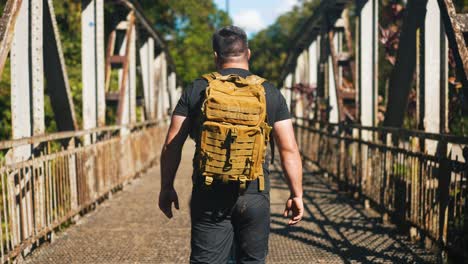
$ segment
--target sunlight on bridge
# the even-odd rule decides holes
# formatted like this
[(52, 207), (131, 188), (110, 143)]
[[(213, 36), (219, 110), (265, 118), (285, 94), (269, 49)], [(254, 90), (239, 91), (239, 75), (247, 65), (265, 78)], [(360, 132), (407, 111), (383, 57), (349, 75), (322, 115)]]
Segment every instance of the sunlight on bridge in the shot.
[[(181, 208), (170, 221), (158, 209), (157, 201), (160, 185), (159, 158), (170, 117), (184, 86), (199, 76), (199, 71), (212, 69), (212, 50), (208, 45), (213, 29), (232, 21), (210, 1), (182, 2), (115, 0), (54, 1), (50, 0), (9, 0), (1, 2), (0, 35), (0, 263), (187, 263), (190, 253), (190, 201), (194, 144), (187, 140), (175, 185), (182, 199)], [(252, 69), (259, 71), (280, 87), (292, 115), (296, 135), (304, 163), (304, 189), (305, 217), (298, 226), (289, 226), (282, 214), (289, 192), (279, 161), (271, 166), (271, 229), (268, 263), (456, 263), (467, 259), (468, 95), (468, 18), (466, 1), (453, 0), (364, 1), (329, 0), (325, 1), (304, 1), (276, 21), (271, 27), (252, 35)], [(193, 30), (190, 26), (190, 16), (200, 18)], [(152, 22), (147, 14), (161, 19)]]

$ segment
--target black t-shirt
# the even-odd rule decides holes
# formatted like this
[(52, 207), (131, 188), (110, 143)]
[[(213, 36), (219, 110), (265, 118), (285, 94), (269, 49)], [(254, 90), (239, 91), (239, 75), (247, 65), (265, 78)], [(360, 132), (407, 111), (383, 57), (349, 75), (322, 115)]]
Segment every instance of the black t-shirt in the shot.
[[(173, 114), (189, 118), (190, 126), (190, 135), (194, 140), (198, 140), (198, 136), (200, 132), (201, 107), (205, 97), (205, 91), (209, 83), (204, 78), (199, 78), (186, 88), (183, 93), (174, 110)], [(269, 82), (265, 82), (263, 85), (266, 93), (267, 115), (267, 121), (270, 126), (273, 127), (274, 123), (280, 121), (290, 118), (290, 114), (285, 100), (283, 96), (277, 88)], [(244, 78), (253, 74), (248, 71), (243, 69), (233, 68), (228, 68), (218, 72), (223, 75), (236, 74)], [(268, 165), (270, 161), (267, 157), (263, 166), (265, 181), (265, 192), (269, 192), (270, 186)], [(258, 181), (254, 181), (247, 185), (246, 193), (258, 193)], [(193, 175), (194, 182), (200, 179), (197, 175)]]

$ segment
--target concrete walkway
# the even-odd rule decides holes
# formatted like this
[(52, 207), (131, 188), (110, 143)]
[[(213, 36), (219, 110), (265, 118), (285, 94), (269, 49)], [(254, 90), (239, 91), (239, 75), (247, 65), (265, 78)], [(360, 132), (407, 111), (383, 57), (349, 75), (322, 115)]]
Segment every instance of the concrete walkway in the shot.
[[(181, 210), (176, 212), (174, 218), (169, 221), (157, 208), (157, 198), (159, 191), (159, 167), (155, 167), (129, 185), (99, 206), (97, 210), (81, 218), (77, 224), (58, 234), (54, 243), (42, 246), (25, 259), (27, 263), (188, 263), (190, 251), (190, 232), (189, 203), (191, 188), (191, 161), (194, 148), (191, 142), (184, 147), (183, 158), (175, 185), (179, 195)], [(281, 216), (285, 201), (289, 193), (280, 172), (273, 167), (272, 172), (271, 212), (272, 216), (270, 243), (270, 251), (267, 263), (435, 263), (435, 257), (420, 246), (411, 243), (396, 234), (393, 227), (381, 225), (377, 214), (366, 210), (358, 203), (338, 194), (335, 185), (330, 183), (321, 176), (312, 172), (304, 175), (306, 209), (304, 220), (298, 225), (290, 228), (286, 224), (287, 220)]]

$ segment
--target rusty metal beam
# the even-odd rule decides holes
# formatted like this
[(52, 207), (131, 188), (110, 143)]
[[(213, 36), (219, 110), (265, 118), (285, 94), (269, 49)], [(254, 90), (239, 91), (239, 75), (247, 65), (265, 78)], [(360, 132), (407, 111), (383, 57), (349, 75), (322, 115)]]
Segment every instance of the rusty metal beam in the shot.
[(105, 89), (104, 40), (104, 13), (104, 0), (82, 0), (82, 17), (81, 21), (82, 35), (82, 65), (83, 87), (83, 127), (86, 129), (105, 125)]
[(293, 85), (293, 78), (292, 73), (289, 73), (286, 77), (284, 83), (283, 89), (281, 89), (281, 92), (285, 99), (289, 110), (291, 111), (291, 102), (292, 92), (291, 88)]
[(106, 52), (106, 56), (105, 77), (105, 93), (109, 92), (110, 86), (111, 77), (112, 65), (113, 61), (112, 60), (115, 47), (116, 37), (116, 30), (111, 30), (113, 31), (109, 34)]
[[(42, 135), (45, 131), (44, 113), (43, 44), (43, 0), (32, 0), (22, 2), (14, 28), (15, 30), (13, 37), (11, 49), (11, 92), (12, 134), (15, 139), (27, 137), (34, 135)], [(33, 232), (33, 218), (30, 212), (33, 208), (31, 197), (32, 193), (31, 189), (23, 191), (21, 186), (31, 182), (32, 176), (32, 172), (28, 171), (19, 176), (12, 175), (8, 180), (11, 186), (15, 187), (11, 194), (15, 202), (10, 203), (11, 208), (13, 243), (14, 245), (23, 238), (31, 236)], [(7, 155), (9, 164), (28, 159), (33, 155), (32, 150), (37, 146), (33, 145), (26, 145), (14, 149)], [(13, 177), (18, 177), (17, 181), (13, 181)]]
[(456, 18), (455, 18), (457, 26), (458, 25), (459, 25), (460, 31), (464, 33), (467, 33), (468, 31), (468, 14), (457, 14)]
[[(284, 81), (288, 73), (292, 72), (295, 67), (295, 65), (297, 58), (303, 50), (309, 47), (312, 42), (320, 35), (321, 24), (323, 23), (324, 15), (327, 14), (335, 14), (332, 19), (335, 20), (339, 18), (341, 13), (345, 8), (348, 4), (352, 2), (351, 0), (329, 0), (325, 1), (321, 1), (319, 6), (314, 12), (312, 16), (307, 19), (303, 26), (297, 29), (291, 42), (295, 44), (291, 48), (285, 63), (282, 70), (281, 77), (280, 79)], [(330, 22), (334, 24), (334, 21), (330, 21)]]
[[(447, 61), (445, 57), (447, 52), (444, 49), (445, 34), (444, 34), (439, 7), (435, 1), (428, 1), (426, 11), (426, 15), (424, 29), (424, 52), (424, 72), (423, 76), (424, 80), (424, 117), (423, 122), (425, 131), (435, 133), (441, 133), (441, 109), (443, 109), (441, 103), (444, 96), (443, 91), (447, 81), (442, 75), (447, 65)], [(426, 140), (425, 145), (425, 149), (430, 154), (436, 154), (437, 142), (430, 140)]]
[(74, 107), (65, 61), (63, 54), (59, 31), (55, 17), (53, 4), (52, 0), (44, 0), (44, 57), (47, 58), (47, 63), (44, 63), (44, 72), (47, 83), (46, 90), (50, 97), (56, 123), (59, 131), (65, 131), (76, 130), (78, 127), (75, 116)]
[(467, 23), (468, 19), (466, 14), (457, 14), (453, 2), (450, 0), (438, 0), (439, 5), (444, 23), (446, 32), (449, 42), (450, 47), (452, 48), (454, 57), (458, 67), (457, 76), (458, 74), (461, 80), (464, 85), (464, 90), (468, 92), (468, 48), (464, 36), (465, 29), (468, 27)]
[[(331, 29), (328, 33), (328, 41), (330, 54), (329, 65), (329, 90), (330, 102), (336, 103), (337, 118), (330, 115), (330, 122), (335, 123), (346, 120), (345, 119), (344, 111), (343, 107), (343, 103), (340, 88), (341, 85), (339, 79), (337, 57), (337, 46), (339, 45), (339, 41), (333, 30), (333, 25), (331, 25)], [(332, 113), (336, 110), (332, 108)]]
[(137, 0), (116, 0), (127, 7), (134, 12), (135, 18), (135, 22), (142, 26), (149, 35), (155, 40), (155, 44), (167, 55), (166, 59), (168, 64), (169, 70), (172, 72), (176, 72), (175, 64), (172, 57), (170, 55), (167, 44), (165, 43), (163, 39), (158, 32), (156, 32), (150, 21), (146, 17), (143, 12), (143, 10)]
[(416, 55), (417, 57), (416, 42), (417, 32), (418, 28), (422, 28), (425, 17), (427, 0), (413, 0), (408, 2), (407, 9), (403, 22), (402, 29), (399, 40), (399, 46), (394, 67), (392, 71), (389, 83), (389, 97), (387, 103), (387, 110), (384, 121), (384, 126), (391, 127), (402, 127), (404, 116), (406, 112), (408, 102), (408, 98), (416, 68)]
[(167, 84), (168, 82), (168, 87), (170, 102), (170, 112), (172, 113), (176, 105), (178, 100), (177, 91), (176, 76), (175, 72), (170, 72), (172, 73), (168, 74), (168, 79)]
[(155, 86), (153, 70), (154, 72), (154, 40), (149, 36), (139, 50), (142, 77), (144, 98), (145, 112), (146, 119), (150, 119), (154, 118), (155, 106), (154, 99), (154, 92)]
[(22, 0), (8, 0), (3, 11), (3, 15), (0, 19), (0, 81), (4, 66), (9, 53), (13, 36), (15, 24), (22, 2)]
[(133, 12), (128, 15), (127, 29), (125, 38), (120, 55), (126, 56), (126, 60), (124, 61), (122, 69), (120, 70), (121, 74), (119, 74), (120, 78), (119, 100), (117, 114), (117, 124), (124, 124), (128, 123), (131, 119), (132, 114), (130, 110), (131, 104), (131, 98), (130, 94), (133, 87), (130, 86), (131, 78), (135, 78), (130, 75), (130, 68), (131, 66), (130, 57), (132, 50), (132, 40), (134, 43), (133, 33), (135, 24), (135, 18)]
[(359, 78), (360, 82), (359, 87), (360, 94), (359, 98), (360, 104), (360, 120), (362, 125), (373, 126), (377, 124), (377, 108), (378, 86), (378, 17), (378, 10), (379, 2), (376, 0), (368, 0), (362, 7), (360, 11), (359, 22), (360, 27), (359, 34), (360, 53), (359, 62)]

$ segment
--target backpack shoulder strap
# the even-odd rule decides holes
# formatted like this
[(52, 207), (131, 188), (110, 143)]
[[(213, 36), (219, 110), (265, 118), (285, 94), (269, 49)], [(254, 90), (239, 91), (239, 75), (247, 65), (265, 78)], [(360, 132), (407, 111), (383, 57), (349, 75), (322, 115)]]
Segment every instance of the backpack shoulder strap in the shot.
[(256, 85), (262, 84), (267, 81), (263, 78), (256, 75), (251, 75), (247, 77), (246, 80), (249, 84)]
[(217, 72), (211, 72), (213, 73), (206, 74), (201, 77), (208, 81), (208, 83), (209, 83), (214, 80), (218, 79), (222, 77), (222, 75)]
[[(274, 164), (275, 160), (275, 144), (273, 132), (274, 134), (274, 132), (272, 128), (271, 133), (269, 138), (271, 139), (269, 140), (271, 155), (271, 159), (270, 163), (273, 164)], [(266, 79), (260, 77), (255, 75), (253, 75), (248, 77), (252, 77), (254, 82), (255, 81), (259, 82), (263, 85), (261, 85), (265, 92), (265, 98), (266, 96), (266, 88), (264, 84), (266, 81)], [(270, 119), (268, 114), (267, 112), (266, 118), (267, 123), (270, 124), (271, 122), (273, 128), (273, 124)], [(264, 110), (267, 111), (267, 109)]]

